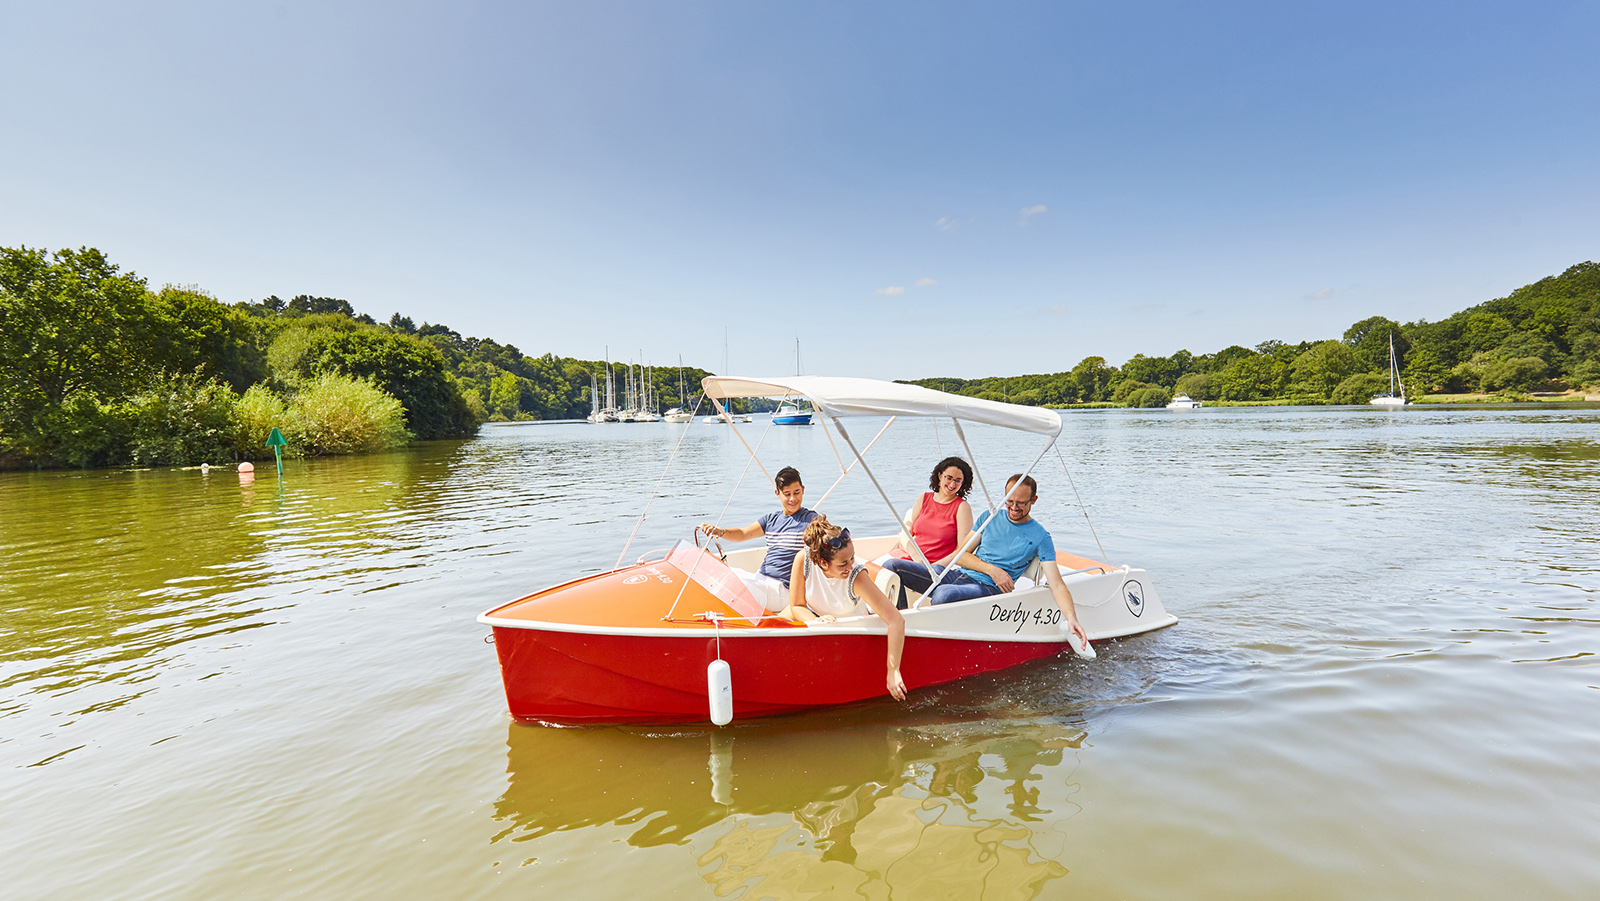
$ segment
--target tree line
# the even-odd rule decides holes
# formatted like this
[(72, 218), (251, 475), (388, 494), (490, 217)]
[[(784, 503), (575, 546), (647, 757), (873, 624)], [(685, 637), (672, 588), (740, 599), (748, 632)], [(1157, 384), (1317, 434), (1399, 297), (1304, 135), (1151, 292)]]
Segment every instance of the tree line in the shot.
[[(358, 312), (344, 299), (307, 295), (227, 304), (197, 286), (168, 286), (155, 290), (93, 248), (55, 251), (0, 247), (0, 468), (216, 463), (266, 457), (265, 432), (282, 427), (298, 454), (368, 452), (416, 439), (467, 438), (485, 421), (576, 419), (590, 412), (592, 384), (604, 398), (607, 362), (525, 354), (516, 347), (394, 313), (385, 323)], [(1118, 368), (1093, 355), (1066, 372), (976, 379), (934, 378), (912, 382), (950, 392), (1031, 405), (1164, 406), (1177, 391), (1205, 401), (1359, 404), (1387, 389), (1391, 337), (1407, 394), (1493, 392), (1507, 396), (1600, 383), (1600, 265), (1587, 262), (1436, 322), (1399, 323), (1377, 315), (1353, 324), (1339, 340), (1233, 346), (1208, 354), (1136, 355)], [(648, 374), (659, 407), (692, 406), (704, 369), (684, 367), (681, 397), (676, 366)], [(622, 393), (625, 363), (609, 367), (618, 398)]]
[(1198, 400), (1250, 403), (1365, 404), (1373, 395), (1388, 392), (1391, 338), (1406, 394), (1491, 394), (1514, 400), (1536, 391), (1558, 392), (1600, 384), (1600, 265), (1586, 261), (1499, 298), (1465, 309), (1439, 322), (1418, 321), (1404, 324), (1377, 315), (1352, 324), (1338, 340), (1304, 341), (1293, 345), (1273, 339), (1249, 348), (1236, 345), (1198, 356), (1184, 349), (1164, 358), (1137, 354), (1119, 368), (1091, 355), (1066, 372), (976, 379), (932, 378), (908, 382), (949, 392), (1025, 404), (1059, 406), (1092, 404), (1143, 407), (1165, 406), (1177, 392)]
[[(294, 452), (310, 454), (361, 452), (394, 446), (410, 439), (467, 438), (486, 420), (580, 418), (589, 412), (592, 375), (603, 397), (606, 362), (524, 354), (513, 345), (464, 336), (442, 324), (417, 325), (399, 313), (380, 323), (343, 299), (309, 295), (226, 304), (195, 285), (152, 288), (93, 248), (56, 251), (0, 247), (0, 468), (218, 463), (271, 456), (262, 443), (271, 427), (283, 428)], [(682, 405), (676, 368), (651, 371), (652, 390), (662, 407)], [(708, 372), (687, 366), (682, 373), (688, 394)], [(620, 398), (625, 364), (611, 366)]]

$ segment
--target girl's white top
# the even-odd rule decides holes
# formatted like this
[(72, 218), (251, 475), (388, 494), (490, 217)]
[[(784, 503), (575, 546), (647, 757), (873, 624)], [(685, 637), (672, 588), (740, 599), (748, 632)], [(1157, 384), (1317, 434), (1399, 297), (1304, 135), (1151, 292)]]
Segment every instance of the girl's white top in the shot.
[(846, 577), (838, 579), (829, 578), (818, 568), (813, 566), (808, 555), (804, 564), (804, 598), (808, 607), (819, 615), (832, 615), (838, 618), (868, 614), (872, 610), (854, 590), (855, 578), (867, 568), (861, 564), (854, 565)]

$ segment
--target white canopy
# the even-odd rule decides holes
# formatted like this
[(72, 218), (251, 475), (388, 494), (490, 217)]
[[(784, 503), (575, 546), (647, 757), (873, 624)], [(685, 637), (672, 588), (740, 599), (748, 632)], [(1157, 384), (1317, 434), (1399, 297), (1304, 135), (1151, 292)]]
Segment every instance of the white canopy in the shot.
[(914, 385), (859, 378), (816, 376), (785, 376), (769, 378), (710, 376), (701, 381), (707, 397), (719, 399), (738, 397), (808, 397), (817, 410), (830, 417), (861, 416), (899, 416), (948, 417), (1051, 436), (1059, 435), (1062, 427), (1060, 415), (1051, 410), (950, 394)]

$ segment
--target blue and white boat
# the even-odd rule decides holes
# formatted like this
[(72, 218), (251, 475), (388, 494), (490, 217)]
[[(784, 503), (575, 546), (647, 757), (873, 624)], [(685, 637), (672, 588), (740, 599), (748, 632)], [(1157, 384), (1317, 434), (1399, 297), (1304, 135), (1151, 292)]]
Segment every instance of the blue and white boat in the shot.
[(809, 410), (803, 410), (795, 404), (786, 402), (781, 405), (778, 410), (774, 412), (772, 419), (773, 425), (811, 425), (814, 413)]

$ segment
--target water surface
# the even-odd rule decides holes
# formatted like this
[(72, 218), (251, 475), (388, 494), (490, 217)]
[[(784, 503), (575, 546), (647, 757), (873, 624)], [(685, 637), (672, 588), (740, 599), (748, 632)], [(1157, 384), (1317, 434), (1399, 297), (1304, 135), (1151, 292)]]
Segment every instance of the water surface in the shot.
[[(580, 425), (487, 426), (480, 438), (365, 458), (293, 462), (246, 485), (227, 470), (6, 474), (0, 480), (0, 882), (13, 897), (520, 897), (885, 898), (1584, 897), (1600, 886), (1600, 670), (1600, 411), (1593, 409), (1230, 409), (1066, 413), (1061, 455), (1041, 460), (1039, 517), (1063, 549), (1147, 567), (1177, 627), (1104, 645), (1092, 663), (1067, 656), (913, 695), (819, 713), (709, 727), (553, 729), (510, 724), (480, 612), (509, 598), (667, 546), (702, 518), (743, 525), (773, 505), (770, 484), (728, 426)], [(899, 421), (868, 456), (897, 502), (909, 503), (935, 459), (960, 449), (948, 425)], [(821, 427), (766, 430), (762, 422), (737, 427), (767, 466), (799, 465), (815, 503), (839, 473), (836, 450)], [(848, 476), (821, 508), (852, 529), (887, 530), (890, 514), (860, 473)], [(991, 483), (1033, 459), (1033, 439), (974, 427), (968, 434)], [(863, 445), (882, 423), (859, 422), (850, 436)]]

